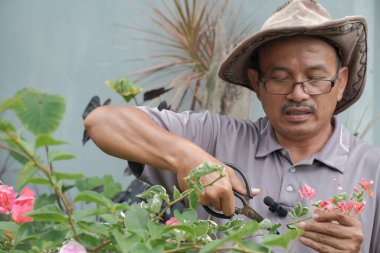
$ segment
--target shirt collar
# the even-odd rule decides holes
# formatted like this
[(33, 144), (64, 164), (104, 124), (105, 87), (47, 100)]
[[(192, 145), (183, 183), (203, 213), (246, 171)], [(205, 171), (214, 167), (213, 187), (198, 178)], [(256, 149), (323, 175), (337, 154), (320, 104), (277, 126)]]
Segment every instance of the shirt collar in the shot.
[[(317, 160), (322, 163), (332, 168), (344, 173), (344, 165), (349, 153), (349, 146), (351, 135), (349, 131), (345, 127), (341, 125), (335, 117), (333, 117), (333, 122), (334, 128), (333, 132), (331, 136), (321, 151), (312, 157), (311, 156), (311, 160)], [(260, 158), (268, 156), (269, 154), (278, 150), (284, 150), (284, 148), (277, 142), (273, 128), (266, 117), (259, 121), (259, 126), (260, 134), (258, 146), (256, 153), (256, 158)]]

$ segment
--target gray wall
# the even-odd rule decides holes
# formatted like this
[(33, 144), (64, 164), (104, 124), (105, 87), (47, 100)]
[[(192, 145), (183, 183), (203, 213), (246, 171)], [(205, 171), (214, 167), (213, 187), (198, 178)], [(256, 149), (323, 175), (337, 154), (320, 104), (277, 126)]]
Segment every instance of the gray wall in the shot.
[[(116, 23), (127, 25), (133, 23), (148, 25), (147, 18), (137, 12), (131, 7), (131, 3), (142, 6), (142, 1), (131, 1), (115, 0), (111, 1), (69, 0), (35, 0), (31, 1), (13, 0), (0, 0), (0, 100), (10, 97), (19, 89), (27, 86), (36, 88), (45, 92), (62, 95), (66, 100), (67, 105), (65, 117), (61, 126), (55, 136), (71, 143), (65, 149), (78, 157), (73, 161), (57, 163), (58, 169), (100, 176), (109, 172), (126, 185), (130, 179), (123, 176), (125, 162), (102, 153), (92, 142), (82, 148), (81, 142), (83, 127), (81, 115), (90, 98), (97, 93), (103, 99), (112, 98), (112, 104), (125, 105), (121, 98), (104, 85), (105, 80), (111, 80), (125, 75), (143, 66), (149, 66), (148, 61), (144, 64), (126, 60), (140, 57), (149, 56), (151, 52), (143, 43), (132, 38), (143, 36), (132, 30), (115, 25)], [(325, 0), (320, 1), (336, 19), (348, 15), (364, 15), (369, 21), (369, 66), (367, 87), (361, 100), (340, 118), (345, 121), (349, 118), (349, 127), (354, 128), (355, 122), (365, 106), (369, 103), (369, 112), (363, 121), (368, 122), (375, 113), (379, 111), (380, 103), (376, 98), (380, 93), (380, 88), (374, 85), (374, 81), (379, 79), (379, 50), (374, 47), (380, 40), (378, 30), (375, 34), (374, 24), (380, 22), (379, 17), (375, 17), (375, 10), (380, 11), (379, 1), (371, 0), (360, 1), (356, 0)], [(245, 18), (253, 19), (258, 30), (264, 21), (283, 0), (266, 1), (262, 0), (245, 1)], [(380, 146), (379, 122), (366, 137), (367, 141)], [(8, 165), (11, 170), (3, 176), (2, 181), (13, 183), (17, 174), (13, 170), (19, 168), (15, 162)], [(256, 101), (252, 116), (253, 120), (263, 114)], [(4, 154), (0, 156), (0, 165), (3, 164)], [(160, 1), (148, 1), (158, 5)]]

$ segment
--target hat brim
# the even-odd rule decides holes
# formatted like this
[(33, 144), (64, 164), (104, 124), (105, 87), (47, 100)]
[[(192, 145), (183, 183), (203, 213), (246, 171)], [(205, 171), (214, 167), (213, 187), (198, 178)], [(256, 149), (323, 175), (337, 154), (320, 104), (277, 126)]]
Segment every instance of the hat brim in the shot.
[(252, 87), (248, 79), (247, 72), (250, 65), (250, 59), (252, 55), (259, 47), (267, 42), (284, 37), (300, 35), (321, 36), (333, 41), (340, 49), (342, 53), (343, 65), (348, 67), (349, 74), (346, 88), (341, 101), (338, 102), (334, 113), (337, 114), (345, 110), (359, 99), (363, 91), (366, 77), (367, 55), (367, 25), (365, 19), (360, 16), (354, 16), (327, 22), (320, 25), (314, 26), (285, 27), (261, 31), (249, 37), (236, 46), (219, 67), (218, 73), (221, 79), (231, 83), (240, 85), (252, 90)]

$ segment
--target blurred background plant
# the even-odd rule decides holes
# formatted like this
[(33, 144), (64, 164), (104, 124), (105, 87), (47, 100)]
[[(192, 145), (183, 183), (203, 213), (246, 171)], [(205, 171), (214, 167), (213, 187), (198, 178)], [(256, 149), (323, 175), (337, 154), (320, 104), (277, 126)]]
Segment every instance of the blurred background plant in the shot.
[[(131, 40), (142, 40), (147, 43), (147, 47), (157, 52), (146, 58), (134, 59), (138, 61), (159, 62), (156, 64), (129, 74), (128, 78), (140, 86), (146, 82), (154, 82), (154, 88), (144, 94), (144, 102), (162, 96), (168, 101), (168, 107), (175, 111), (187, 109), (194, 110), (206, 110), (243, 119), (249, 118), (253, 103), (253, 94), (248, 89), (221, 81), (217, 76), (217, 69), (221, 62), (233, 47), (245, 37), (252, 32), (254, 26), (252, 20), (243, 17), (241, 11), (244, 7), (242, 0), (238, 8), (229, 1), (203, 1), (191, 0), (185, 1), (173, 0), (171, 1), (161, 1), (161, 9), (152, 3), (146, 3), (146, 10), (134, 5), (135, 9), (145, 17), (150, 20), (152, 25), (148, 27), (137, 24), (125, 26), (129, 29), (139, 30), (149, 35), (149, 39), (129, 38)], [(117, 80), (109, 83), (115, 83)]]

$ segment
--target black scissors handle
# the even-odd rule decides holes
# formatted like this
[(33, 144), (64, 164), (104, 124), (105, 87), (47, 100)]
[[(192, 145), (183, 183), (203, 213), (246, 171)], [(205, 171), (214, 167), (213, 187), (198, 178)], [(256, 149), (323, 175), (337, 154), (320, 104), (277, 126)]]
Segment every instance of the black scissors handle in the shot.
[[(252, 199), (253, 198), (252, 189), (247, 177), (243, 171), (242, 172), (241, 168), (234, 164), (230, 163), (226, 163), (224, 164), (230, 167), (240, 174), (244, 182), (246, 187), (247, 197), (245, 197), (240, 194), (234, 190), (233, 191), (234, 195), (241, 200), (244, 206), (248, 206), (247, 198)], [(209, 207), (203, 204), (203, 208), (210, 214), (216, 217), (224, 219), (230, 219), (234, 216), (233, 215), (229, 216), (224, 215), (223, 213), (219, 213), (214, 211)], [(239, 208), (235, 208), (235, 214), (239, 214), (241, 209)]]

